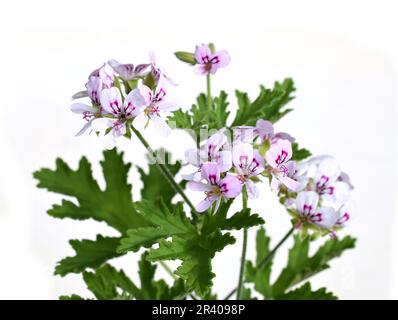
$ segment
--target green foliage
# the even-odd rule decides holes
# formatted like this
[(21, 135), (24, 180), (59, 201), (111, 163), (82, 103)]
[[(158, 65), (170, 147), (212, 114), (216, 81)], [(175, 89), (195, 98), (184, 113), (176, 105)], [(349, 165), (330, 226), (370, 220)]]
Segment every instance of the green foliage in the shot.
[(136, 204), (137, 209), (143, 217), (151, 221), (154, 226), (134, 229), (127, 231), (127, 236), (121, 240), (121, 246), (118, 248), (119, 252), (125, 252), (129, 250), (136, 251), (143, 246), (147, 247), (152, 245), (160, 239), (169, 237), (174, 235), (189, 236), (196, 232), (196, 228), (191, 223), (185, 215), (183, 208), (182, 203), (178, 203), (174, 208), (174, 212), (170, 211), (163, 201), (158, 205), (150, 201), (144, 200)]
[(181, 266), (176, 270), (176, 274), (186, 281), (187, 289), (194, 290), (199, 296), (203, 297), (209, 292), (212, 285), (212, 279), (216, 276), (211, 270), (211, 260), (217, 252), (221, 251), (224, 247), (230, 244), (235, 244), (235, 239), (229, 233), (223, 234), (219, 231), (215, 231), (209, 235), (205, 235), (196, 233), (188, 237), (174, 236), (171, 241), (163, 240), (159, 240), (159, 249), (152, 249), (147, 258), (152, 261), (165, 260), (173, 260), (177, 259), (182, 260)]
[[(294, 245), (290, 250), (287, 265), (282, 271), (275, 282), (271, 285), (270, 280), (272, 265), (272, 259), (265, 265), (261, 268), (256, 267), (270, 252), (270, 239), (265, 233), (264, 229), (260, 229), (257, 234), (257, 254), (256, 263), (248, 262), (246, 270), (246, 281), (254, 283), (256, 290), (268, 299), (278, 299), (285, 298), (290, 288), (316, 274), (330, 267), (327, 262), (341, 255), (345, 250), (354, 248), (356, 240), (348, 236), (340, 240), (336, 239), (327, 240), (318, 250), (313, 256), (309, 256), (310, 239), (306, 239), (302, 240), (298, 235), (294, 237)], [(292, 296), (296, 297), (301, 293), (305, 294), (305, 298), (310, 298), (311, 288), (307, 286), (304, 286), (287, 296), (288, 298)], [(314, 297), (333, 297), (325, 291), (319, 290), (314, 293)]]
[(120, 255), (115, 251), (120, 242), (120, 238), (114, 237), (104, 237), (98, 234), (96, 240), (71, 240), (69, 243), (77, 254), (73, 257), (68, 257), (58, 262), (54, 273), (63, 276), (69, 273), (79, 273), (83, 271), (87, 268), (92, 268), (94, 269), (100, 266), (105, 262)]
[[(128, 250), (137, 251), (141, 246), (148, 247), (159, 242), (159, 248), (149, 250), (148, 259), (152, 261), (163, 260), (182, 260), (181, 266), (176, 270), (176, 274), (186, 281), (187, 290), (195, 290), (197, 294), (203, 297), (209, 292), (214, 274), (211, 270), (211, 260), (217, 252), (222, 250), (226, 245), (235, 243), (235, 239), (228, 233), (222, 234), (222, 230), (239, 229), (265, 223), (257, 214), (251, 215), (249, 209), (240, 211), (230, 218), (226, 217), (230, 203), (221, 206), (219, 211), (214, 215), (207, 213), (204, 218), (201, 233), (185, 215), (182, 204), (178, 203), (171, 211), (163, 202), (158, 206), (149, 201), (142, 201), (136, 205), (137, 211), (154, 226), (129, 230), (126, 237), (122, 239), (119, 251), (124, 252)], [(171, 241), (165, 239), (172, 237)]]
[(138, 273), (140, 279), (141, 287), (136, 286), (131, 279), (127, 277), (123, 271), (119, 271), (107, 264), (98, 269), (94, 272), (84, 272), (83, 277), (89, 290), (94, 294), (97, 299), (105, 300), (116, 299), (136, 299), (140, 300), (163, 299), (182, 299), (186, 294), (184, 284), (182, 280), (176, 280), (173, 286), (169, 287), (163, 280), (155, 280), (154, 278), (157, 267), (146, 260), (146, 254), (143, 254), (139, 263), (139, 269)]
[[(166, 204), (170, 204), (172, 199), (176, 193), (175, 189), (166, 180), (163, 174), (156, 164), (150, 164), (147, 174), (142, 168), (137, 166), (141, 179), (143, 183), (143, 187), (141, 191), (141, 199), (147, 199), (153, 201), (162, 198)], [(166, 160), (164, 162), (171, 173), (175, 176), (179, 171), (181, 167), (181, 163), (179, 161), (172, 165), (171, 158), (168, 152), (163, 149), (155, 151), (159, 158)], [(186, 182), (182, 181), (180, 185), (183, 189), (186, 183)], [(152, 160), (149, 154), (146, 159), (153, 161)]]
[(311, 156), (312, 155), (310, 151), (304, 148), (299, 148), (299, 146), (297, 143), (293, 143), (292, 146), (292, 151), (293, 155), (292, 156), (292, 160), (299, 161), (304, 160)]
[(127, 175), (131, 165), (130, 163), (125, 164), (123, 161), (123, 153), (118, 153), (114, 150), (104, 152), (104, 159), (101, 164), (106, 184), (105, 190), (101, 190), (97, 182), (92, 175), (91, 165), (85, 157), (80, 160), (78, 170), (72, 170), (62, 159), (56, 159), (56, 170), (46, 169), (42, 169), (34, 173), (34, 177), (39, 180), (38, 187), (45, 188), (50, 191), (73, 197), (77, 200), (78, 205), (69, 200), (63, 200), (61, 205), (54, 205), (48, 212), (49, 215), (58, 218), (68, 218), (80, 220), (92, 219), (105, 222), (110, 226), (123, 233), (128, 229), (147, 226), (148, 222), (143, 219), (136, 211), (132, 201), (131, 186), (127, 181)]
[(331, 293), (332, 292), (327, 292), (326, 288), (322, 288), (315, 291), (312, 291), (310, 282), (306, 282), (305, 284), (298, 288), (278, 297), (278, 299), (285, 300), (335, 300), (338, 298)]
[(295, 90), (294, 84), (292, 79), (289, 78), (280, 83), (275, 81), (273, 89), (268, 89), (263, 86), (260, 87), (260, 93), (252, 103), (247, 95), (248, 94), (237, 90), (236, 95), (238, 102), (238, 109), (235, 118), (232, 123), (232, 126), (255, 126), (257, 119), (263, 119), (268, 120), (274, 123), (292, 110), (292, 109), (285, 109), (286, 104), (294, 98), (292, 94)]
[(197, 98), (196, 104), (193, 105), (189, 111), (183, 111), (180, 109), (173, 113), (169, 120), (175, 122), (177, 128), (192, 130), (193, 138), (199, 138), (201, 137), (200, 133), (201, 129), (217, 130), (223, 127), (227, 126), (227, 120), (230, 113), (227, 109), (228, 106), (227, 95), (224, 91), (221, 91), (218, 97), (214, 97), (212, 101), (212, 110), (208, 111), (207, 99), (205, 94), (201, 93)]

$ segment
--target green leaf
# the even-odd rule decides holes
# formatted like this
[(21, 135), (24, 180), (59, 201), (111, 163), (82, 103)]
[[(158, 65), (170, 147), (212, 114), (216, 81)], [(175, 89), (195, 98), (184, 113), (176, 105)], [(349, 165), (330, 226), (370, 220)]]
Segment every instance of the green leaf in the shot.
[(120, 289), (125, 293), (129, 293), (135, 296), (140, 296), (140, 291), (130, 279), (125, 275), (123, 271), (118, 271), (114, 268), (107, 264), (96, 270), (95, 273), (89, 272), (84, 272), (83, 277), (89, 290), (94, 294), (97, 299), (104, 300), (114, 299), (119, 296), (118, 289)]
[[(261, 228), (257, 234), (257, 254), (256, 263), (248, 262), (246, 269), (246, 281), (254, 284), (256, 290), (268, 299), (278, 299), (284, 297), (289, 289), (297, 284), (326, 269), (329, 267), (328, 262), (334, 258), (339, 256), (346, 250), (355, 247), (355, 239), (348, 236), (342, 239), (335, 239), (327, 240), (317, 251), (313, 256), (309, 256), (310, 238), (302, 240), (298, 234), (294, 238), (294, 245), (290, 250), (287, 265), (282, 271), (275, 282), (271, 285), (270, 280), (272, 264), (272, 259), (265, 265), (261, 268), (256, 267), (270, 252), (270, 239), (265, 235), (265, 231)], [(304, 287), (302, 292), (307, 292), (308, 288)]]
[(214, 214), (207, 212), (204, 219), (202, 230), (203, 233), (210, 233), (214, 231), (218, 228), (221, 230), (239, 230), (243, 228), (247, 228), (263, 224), (265, 223), (263, 219), (257, 214), (251, 214), (251, 209), (244, 209), (236, 213), (229, 218), (227, 218), (227, 213), (229, 206), (220, 207), (218, 211)]
[(196, 64), (196, 59), (194, 54), (190, 52), (179, 51), (174, 53), (175, 55), (180, 61), (185, 62), (189, 64), (194, 65)]
[(338, 298), (332, 294), (334, 293), (329, 292), (328, 293), (326, 288), (321, 288), (315, 291), (312, 291), (310, 282), (306, 282), (305, 284), (300, 287), (285, 294), (277, 297), (277, 299), (284, 300), (335, 300)]
[(292, 110), (285, 108), (286, 104), (294, 98), (292, 94), (295, 90), (294, 84), (292, 79), (286, 79), (281, 83), (275, 82), (273, 89), (268, 89), (263, 86), (260, 87), (260, 93), (252, 103), (247, 95), (248, 94), (237, 90), (236, 95), (238, 102), (238, 109), (234, 120), (231, 126), (255, 126), (257, 119), (263, 119), (268, 120), (274, 123)]
[(304, 148), (302, 148), (300, 149), (298, 144), (297, 143), (293, 143), (292, 146), (292, 160), (299, 161), (303, 160), (311, 156), (312, 155), (310, 151)]
[(185, 215), (182, 203), (175, 205), (173, 212), (162, 202), (159, 204), (144, 200), (135, 204), (138, 212), (154, 225), (153, 227), (148, 227), (133, 229), (127, 231), (127, 236), (122, 239), (118, 251), (123, 252), (131, 250), (136, 251), (142, 246), (148, 247), (155, 243), (160, 239), (175, 235), (194, 234), (196, 233), (196, 229)]
[(75, 251), (76, 255), (72, 257), (68, 257), (60, 261), (56, 267), (55, 274), (63, 276), (69, 273), (79, 273), (83, 271), (87, 268), (97, 268), (108, 260), (119, 256), (116, 249), (120, 242), (120, 238), (103, 237), (98, 234), (96, 240), (71, 240), (70, 243), (72, 247)]
[(69, 296), (65, 295), (61, 295), (59, 298), (59, 300), (85, 300), (85, 299), (78, 295), (74, 294), (73, 294)]
[[(157, 165), (151, 163), (147, 174), (141, 167), (137, 167), (142, 181), (143, 183), (143, 187), (141, 191), (141, 195), (142, 199), (152, 200), (156, 200), (162, 198), (166, 204), (170, 204), (172, 199), (176, 195), (176, 191), (166, 179), (163, 174), (160, 170)], [(171, 157), (169, 153), (164, 149), (156, 150), (156, 153), (166, 164), (170, 172), (175, 176), (179, 171), (181, 167), (181, 162), (176, 162), (175, 164), (171, 164)], [(186, 181), (182, 181), (179, 185), (183, 188), (185, 187)], [(148, 160), (153, 162), (151, 156), (147, 155)]]
[(194, 290), (199, 296), (203, 297), (208, 294), (212, 285), (212, 280), (215, 275), (212, 271), (211, 264), (211, 260), (214, 256), (216, 252), (220, 251), (227, 245), (235, 243), (235, 239), (228, 233), (222, 234), (218, 231), (208, 235), (195, 235), (188, 239), (177, 236), (173, 237), (172, 241), (163, 240), (159, 242), (159, 249), (153, 249), (149, 252), (148, 259), (152, 261), (163, 260), (173, 260), (177, 259), (182, 260), (182, 263), (175, 273), (186, 281), (187, 290)]
[(282, 271), (273, 286), (273, 292), (275, 296), (283, 294), (287, 289), (308, 278), (328, 268), (329, 268), (328, 261), (341, 255), (344, 250), (354, 248), (356, 240), (348, 236), (342, 239), (332, 239), (325, 242), (312, 257), (308, 256), (310, 243), (310, 239), (301, 240), (299, 235), (294, 236), (294, 246), (289, 252), (289, 256), (287, 266)]
[(126, 230), (141, 227), (149, 225), (141, 216), (137, 214), (132, 201), (131, 190), (131, 186), (127, 181), (127, 175), (131, 165), (130, 163), (125, 164), (123, 161), (123, 153), (117, 153), (116, 150), (104, 151), (104, 159), (101, 163), (106, 184), (105, 190), (101, 190), (97, 182), (92, 176), (91, 165), (85, 157), (81, 158), (78, 170), (72, 170), (62, 159), (56, 159), (56, 170), (46, 169), (42, 169), (34, 173), (34, 177), (39, 181), (38, 188), (45, 188), (50, 191), (73, 197), (76, 199), (78, 204), (68, 200), (63, 200), (61, 205), (54, 205), (52, 209), (48, 211), (49, 215), (58, 218), (68, 218), (80, 220), (91, 219), (99, 221), (103, 221), (123, 234)]
[(269, 262), (260, 268), (255, 267), (258, 265), (269, 255), (270, 251), (270, 238), (266, 234), (264, 228), (260, 228), (257, 233), (256, 240), (256, 249), (257, 255), (255, 264), (249, 261), (247, 262), (246, 267), (246, 281), (254, 283), (256, 291), (260, 293), (265, 297), (272, 297), (272, 286), (270, 282), (270, 279), (272, 267), (272, 259), (269, 260)]
[(216, 130), (226, 126), (228, 117), (230, 113), (227, 109), (228, 105), (227, 98), (227, 94), (223, 91), (221, 91), (218, 97), (213, 97), (212, 104), (212, 109), (209, 113), (206, 94), (202, 93), (196, 98), (196, 104), (192, 105), (191, 109), (188, 111), (177, 110), (168, 120), (175, 122), (176, 127), (182, 129), (189, 129), (194, 139), (202, 138), (200, 134), (201, 129)]

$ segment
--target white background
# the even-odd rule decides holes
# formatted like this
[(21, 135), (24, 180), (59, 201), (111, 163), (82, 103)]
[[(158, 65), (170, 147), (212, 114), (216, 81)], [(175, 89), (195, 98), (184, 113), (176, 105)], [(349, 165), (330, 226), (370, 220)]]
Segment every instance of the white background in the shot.
[[(44, 213), (60, 197), (35, 188), (32, 172), (43, 166), (53, 167), (57, 155), (75, 166), (83, 154), (95, 163), (101, 158), (102, 142), (91, 136), (79, 138), (73, 137), (82, 124), (81, 118), (69, 112), (70, 95), (82, 89), (89, 72), (110, 58), (136, 63), (147, 62), (147, 51), (154, 50), (160, 62), (180, 85), (179, 92), (184, 108), (189, 108), (199, 90), (204, 90), (205, 80), (174, 58), (172, 52), (179, 50), (192, 51), (196, 44), (213, 41), (221, 49), (228, 49), (232, 58), (231, 64), (214, 77), (213, 93), (225, 88), (230, 95), (231, 109), (236, 108), (232, 90), (238, 88), (256, 94), (259, 84), (272, 85), (273, 81), (293, 76), (297, 87), (297, 97), (291, 104), (296, 110), (276, 125), (278, 130), (289, 132), (315, 154), (333, 154), (339, 161), (343, 169), (349, 173), (356, 187), (353, 196), (356, 208), (355, 218), (346, 232), (358, 237), (358, 247), (331, 264), (332, 268), (313, 279), (314, 287), (326, 286), (344, 299), (398, 298), (398, 224), (396, 202), (396, 107), (397, 89), (396, 74), (398, 51), (397, 37), (398, 23), (395, 1), (177, 1), (95, 1), (13, 1), (1, 6), (0, 15), (1, 57), (0, 94), (0, 253), (0, 298), (22, 298), (55, 299), (61, 294), (75, 293), (90, 296), (79, 276), (72, 275), (62, 278), (51, 275), (57, 260), (73, 253), (66, 242), (70, 239), (93, 238), (98, 233), (113, 233), (105, 225), (92, 222), (61, 221), (49, 217)], [(275, 242), (289, 228), (289, 219), (265, 184), (261, 191), (261, 197), (250, 205), (265, 218), (269, 230)], [(215, 258), (216, 288), (222, 296), (236, 284), (240, 249), (239, 242)], [(167, 146), (179, 159), (192, 142), (185, 134), (176, 132), (168, 139), (161, 139), (150, 129), (144, 134), (157, 146)], [(120, 143), (129, 161), (144, 166), (143, 150), (136, 140)], [(126, 266), (128, 274), (136, 278), (135, 255), (129, 255), (114, 264)], [(286, 259), (287, 245), (277, 257), (277, 269)], [(131, 177), (136, 200), (140, 186), (134, 172)], [(250, 239), (249, 257), (253, 256), (253, 232)], [(200, 196), (192, 194), (193, 200), (198, 201)], [(98, 177), (99, 167), (94, 165)]]

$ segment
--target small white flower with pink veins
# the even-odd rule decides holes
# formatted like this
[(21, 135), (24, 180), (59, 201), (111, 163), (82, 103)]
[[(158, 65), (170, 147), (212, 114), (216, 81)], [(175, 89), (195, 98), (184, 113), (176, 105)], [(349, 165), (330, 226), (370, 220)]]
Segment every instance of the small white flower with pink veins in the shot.
[(194, 173), (182, 175), (185, 180), (200, 180), (201, 178), (200, 170), (203, 163), (211, 162), (215, 162), (219, 165), (220, 172), (225, 172), (229, 170), (232, 166), (232, 159), (231, 152), (226, 134), (224, 133), (224, 129), (221, 129), (210, 137), (200, 149), (193, 148), (185, 151), (185, 156), (187, 163), (194, 166), (198, 168)]
[(323, 229), (329, 230), (332, 236), (335, 236), (334, 230), (345, 226), (346, 222), (350, 219), (350, 214), (347, 206), (342, 206), (337, 210), (331, 207), (324, 207), (318, 208), (319, 196), (316, 192), (312, 191), (303, 191), (298, 193), (296, 200), (296, 207), (298, 211), (302, 218), (301, 223), (305, 222), (314, 224)]
[(218, 69), (227, 66), (230, 62), (230, 56), (226, 50), (222, 50), (212, 54), (210, 47), (207, 45), (203, 44), (196, 47), (195, 56), (197, 63), (194, 68), (196, 73), (202, 75), (215, 74)]
[(294, 176), (296, 169), (296, 165), (295, 161), (289, 161), (292, 156), (292, 150), (291, 143), (287, 140), (280, 139), (275, 143), (271, 145), (269, 150), (266, 152), (265, 157), (268, 164), (271, 168), (271, 173), (272, 177), (271, 184), (271, 189), (275, 191), (278, 190), (281, 184), (285, 185), (289, 189), (293, 191), (298, 191), (300, 187), (300, 183), (296, 181), (292, 178)]
[(130, 80), (137, 79), (144, 76), (144, 75), (150, 64), (142, 64), (135, 66), (132, 64), (123, 64), (113, 59), (108, 61), (108, 63), (113, 69), (122, 79), (126, 80)]
[(195, 207), (198, 212), (203, 212), (207, 210), (215, 201), (216, 203), (215, 212), (218, 209), (222, 199), (228, 199), (237, 197), (241, 193), (242, 189), (242, 185), (236, 176), (227, 174), (222, 180), (220, 176), (221, 172), (217, 163), (211, 162), (202, 165), (201, 173), (202, 177), (207, 183), (200, 182), (196, 181), (188, 181), (188, 187), (192, 190), (205, 192), (206, 198), (202, 201)]
[(258, 151), (253, 149), (253, 146), (249, 143), (243, 143), (239, 142), (234, 144), (232, 150), (233, 162), (238, 178), (241, 183), (246, 185), (247, 190), (249, 198), (257, 198), (259, 195), (258, 189), (250, 178), (251, 178), (260, 174), (264, 171), (264, 160)]
[(98, 132), (105, 132), (105, 147), (109, 149), (114, 148), (119, 137), (125, 135), (126, 131), (126, 121), (134, 118), (140, 114), (143, 110), (145, 103), (144, 99), (138, 89), (132, 90), (123, 100), (119, 88), (113, 87), (111, 88), (102, 90), (100, 100), (102, 111), (104, 117), (95, 119), (91, 125), (94, 130)]
[(139, 90), (144, 102), (143, 114), (150, 120), (154, 123), (156, 130), (163, 136), (167, 136), (171, 133), (171, 129), (168, 125), (163, 116), (169, 112), (177, 110), (179, 106), (179, 102), (175, 94), (175, 89), (173, 85), (165, 78), (161, 76), (157, 85), (154, 91), (145, 85), (143, 85), (137, 90)]
[(293, 137), (288, 134), (284, 132), (281, 132), (275, 133), (273, 124), (270, 121), (266, 120), (259, 119), (256, 123), (256, 127), (254, 129), (254, 134), (259, 137), (263, 141), (268, 140), (271, 144), (276, 143), (280, 139), (284, 140), (289, 140), (292, 144), (295, 140)]
[(314, 180), (313, 190), (317, 192), (321, 196), (323, 200), (335, 202), (340, 203), (344, 203), (349, 199), (350, 191), (350, 186), (348, 183), (344, 182), (339, 179), (342, 173), (340, 168), (335, 158), (327, 157), (322, 159), (318, 165), (315, 173)]

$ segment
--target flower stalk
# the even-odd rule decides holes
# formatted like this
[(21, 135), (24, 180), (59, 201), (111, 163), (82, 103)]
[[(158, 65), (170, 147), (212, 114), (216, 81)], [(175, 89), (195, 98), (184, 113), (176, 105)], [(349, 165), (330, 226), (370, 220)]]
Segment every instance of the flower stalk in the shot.
[[(243, 240), (242, 251), (239, 278), (237, 290), (237, 294), (236, 296), (237, 300), (240, 300), (242, 295), (243, 286), (244, 280), (243, 282), (245, 270), (247, 243), (248, 232), (247, 228), (243, 228)], [(246, 188), (245, 186), (242, 190), (242, 205), (243, 209), (247, 209), (247, 193)]]
[(183, 199), (194, 213), (196, 213), (196, 210), (194, 206), (185, 193), (181, 187), (174, 179), (174, 177), (165, 164), (162, 163), (158, 157), (156, 153), (150, 146), (141, 133), (132, 126), (131, 127), (131, 128), (134, 133), (142, 144), (148, 150), (155, 160), (159, 168), (164, 175), (165, 177), (175, 190), (176, 192), (180, 194)]

